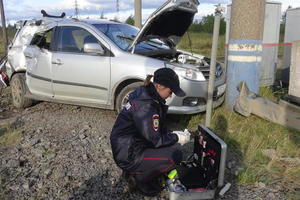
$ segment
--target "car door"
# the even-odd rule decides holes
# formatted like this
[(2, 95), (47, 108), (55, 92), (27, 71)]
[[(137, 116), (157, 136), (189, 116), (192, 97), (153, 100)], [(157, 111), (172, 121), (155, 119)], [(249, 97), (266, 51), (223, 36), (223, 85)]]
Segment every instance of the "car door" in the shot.
[[(54, 98), (58, 100), (65, 100), (71, 102), (85, 103), (106, 105), (107, 104), (110, 85), (110, 69), (111, 55), (108, 47), (103, 45), (97, 37), (91, 31), (85, 28), (77, 26), (61, 26), (57, 29), (59, 33), (56, 39), (56, 51), (53, 55), (52, 59), (53, 81)], [(102, 46), (105, 51), (105, 53), (101, 55), (93, 53), (84, 52), (83, 48), (85, 43), (96, 43)]]
[(26, 62), (26, 83), (28, 87), (30, 92), (35, 95), (40, 96), (53, 98), (52, 77), (52, 72), (51, 66), (52, 66), (51, 62), (53, 51), (52, 53), (53, 44), (52, 39), (53, 41), (54, 28), (47, 31), (40, 33), (35, 34), (30, 44), (24, 49), (24, 53)]

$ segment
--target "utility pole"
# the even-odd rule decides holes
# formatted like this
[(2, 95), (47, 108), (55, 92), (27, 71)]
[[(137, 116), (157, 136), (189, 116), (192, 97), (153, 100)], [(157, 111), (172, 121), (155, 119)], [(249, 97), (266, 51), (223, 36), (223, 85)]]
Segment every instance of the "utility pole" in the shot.
[(78, 4), (77, 0), (75, 0), (75, 15), (78, 20), (79, 13)]
[(258, 93), (259, 87), (259, 74), (261, 66), (262, 52), (262, 45), (263, 33), (265, 10), (265, 0), (232, 0), (229, 41), (228, 50), (227, 78), (226, 103), (227, 108), (233, 111), (234, 104), (239, 94), (237, 87), (241, 81), (245, 81), (251, 91)]
[(118, 15), (119, 13), (119, 0), (117, 0), (116, 5)]
[(116, 7), (117, 13), (114, 20), (119, 21), (119, 7), (120, 9), (119, 4), (119, 0), (116, 0)]
[(7, 34), (6, 25), (5, 18), (4, 9), (3, 0), (0, 0), (0, 8), (1, 20), (2, 32), (3, 36), (4, 48), (4, 55), (7, 55), (8, 41)]
[(211, 53), (210, 72), (209, 76), (208, 93), (207, 103), (206, 112), (206, 118), (205, 125), (208, 127), (210, 127), (211, 119), (213, 104), (213, 94), (214, 90), (215, 74), (216, 62), (218, 42), (220, 25), (220, 21), (222, 14), (222, 12), (226, 9), (223, 7), (219, 4), (219, 6), (218, 4), (215, 11), (214, 24), (213, 34), (212, 49)]
[(135, 0), (135, 12), (134, 16), (135, 26), (139, 28), (143, 27), (142, 26), (142, 19), (141, 21), (142, 15), (141, 4), (142, 4), (141, 0)]

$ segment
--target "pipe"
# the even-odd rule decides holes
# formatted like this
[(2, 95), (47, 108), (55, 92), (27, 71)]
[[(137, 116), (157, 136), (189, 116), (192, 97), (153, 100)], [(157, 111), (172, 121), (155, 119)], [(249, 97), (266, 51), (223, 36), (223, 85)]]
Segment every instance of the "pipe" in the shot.
[(218, 43), (219, 33), (220, 25), (220, 21), (223, 8), (219, 5), (218, 5), (216, 9), (214, 20), (213, 38), (211, 55), (210, 70), (208, 88), (208, 94), (206, 112), (206, 118), (205, 125), (208, 127), (210, 127), (212, 111), (213, 103), (213, 96), (215, 77), (216, 62)]
[(135, 25), (136, 27), (141, 28), (142, 26), (142, 19), (141, 21), (142, 16), (141, 3), (142, 5), (141, 0), (135, 0), (135, 13), (134, 17)]

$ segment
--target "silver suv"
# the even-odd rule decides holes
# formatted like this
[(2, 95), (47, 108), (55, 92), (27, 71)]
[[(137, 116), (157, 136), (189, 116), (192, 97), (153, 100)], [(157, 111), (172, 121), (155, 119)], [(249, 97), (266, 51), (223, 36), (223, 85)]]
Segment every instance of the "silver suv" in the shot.
[[(199, 4), (197, 0), (169, 0), (150, 16), (141, 30), (129, 25), (106, 20), (81, 20), (55, 16), (45, 14), (42, 18), (18, 22), (18, 29), (12, 44), (9, 48), (6, 69), (12, 90), (13, 104), (20, 109), (30, 106), (33, 100), (40, 100), (119, 110), (126, 104), (128, 96), (135, 88), (139, 86), (148, 74), (152, 74), (157, 68), (168, 67), (174, 69), (179, 76), (181, 86), (187, 95), (182, 98), (174, 95), (166, 101), (169, 106), (169, 113), (184, 114), (190, 114), (205, 111), (209, 72), (210, 58), (178, 50), (176, 46), (191, 24)], [(218, 106), (224, 101), (225, 81), (225, 75), (222, 64), (218, 63), (216, 69), (216, 77), (214, 97), (214, 106)]]

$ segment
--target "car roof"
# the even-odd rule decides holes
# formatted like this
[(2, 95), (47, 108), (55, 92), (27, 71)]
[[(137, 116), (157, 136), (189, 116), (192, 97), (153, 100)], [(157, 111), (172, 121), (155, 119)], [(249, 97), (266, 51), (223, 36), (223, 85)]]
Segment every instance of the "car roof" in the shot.
[(85, 22), (89, 24), (121, 24), (121, 22), (117, 22), (112, 20), (102, 19), (80, 19), (80, 21)]
[(36, 21), (41, 20), (47, 22), (52, 22), (69, 23), (74, 23), (81, 22), (89, 24), (122, 24), (121, 22), (117, 22), (112, 20), (102, 19), (86, 19), (68, 18), (55, 18), (47, 17), (43, 17), (41, 18), (33, 19), (33, 21)]
[[(123, 24), (123, 23), (105, 19), (86, 19), (68, 18), (59, 18), (45, 17), (41, 17), (39, 18), (35, 18), (30, 20), (26, 20), (30, 25), (35, 25), (40, 26), (38, 25), (43, 24), (62, 23), (73, 24), (80, 23), (85, 23), (90, 25), (97, 24)], [(18, 24), (23, 24), (23, 23), (25, 20), (21, 20), (16, 23)], [(23, 25), (21, 25), (22, 28)]]

